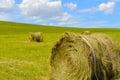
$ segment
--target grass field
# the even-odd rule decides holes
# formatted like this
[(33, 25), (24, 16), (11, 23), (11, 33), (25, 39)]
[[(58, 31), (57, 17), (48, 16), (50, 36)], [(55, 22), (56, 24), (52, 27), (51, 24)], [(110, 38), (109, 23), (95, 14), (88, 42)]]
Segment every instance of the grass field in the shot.
[[(79, 33), (83, 31), (88, 30), (92, 32), (93, 33), (105, 33), (109, 35), (119, 43), (120, 43), (120, 29), (101, 29), (97, 28), (91, 29), (85, 28), (67, 28), (61, 27), (43, 26), (30, 24), (26, 24), (9, 22), (0, 22), (0, 80), (49, 80), (50, 72), (50, 66), (49, 62), (50, 62), (51, 49), (55, 42), (59, 39), (63, 32), (68, 31)], [(35, 32), (38, 31), (43, 32), (44, 36), (44, 42), (41, 43), (31, 42), (28, 41), (28, 36), (29, 32)]]

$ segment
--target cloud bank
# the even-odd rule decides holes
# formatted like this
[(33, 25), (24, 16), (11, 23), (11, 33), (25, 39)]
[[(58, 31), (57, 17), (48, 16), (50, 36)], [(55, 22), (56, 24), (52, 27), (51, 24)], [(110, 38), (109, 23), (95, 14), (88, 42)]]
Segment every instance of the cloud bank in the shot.
[(110, 2), (106, 3), (101, 3), (99, 6), (99, 11), (103, 11), (104, 13), (108, 13), (108, 14), (113, 12), (114, 11), (115, 3), (116, 2)]
[(70, 9), (73, 10), (77, 8), (77, 4), (75, 4), (71, 2), (72, 3), (67, 3), (65, 6)]
[(0, 0), (0, 12), (9, 12), (14, 9), (15, 3), (15, 1), (13, 0)]
[[(19, 7), (21, 10), (23, 15), (26, 16), (30, 17), (34, 19), (39, 19), (43, 20), (47, 19), (52, 20), (61, 20), (59, 21), (63, 20), (67, 20), (70, 16), (71, 15), (66, 12), (62, 11), (62, 2), (60, 0), (56, 1), (44, 0), (33, 0), (35, 1), (31, 0), (23, 0), (21, 4), (20, 3)], [(64, 16), (68, 17), (65, 19)]]

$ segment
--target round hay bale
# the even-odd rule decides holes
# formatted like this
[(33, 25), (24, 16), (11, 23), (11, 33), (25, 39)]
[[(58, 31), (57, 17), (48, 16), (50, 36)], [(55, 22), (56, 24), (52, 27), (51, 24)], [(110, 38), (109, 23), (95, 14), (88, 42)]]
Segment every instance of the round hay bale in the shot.
[(32, 32), (30, 33), (29, 34), (29, 40), (32, 41), (39, 42), (43, 42), (43, 34), (40, 32), (33, 32), (35, 33)]
[[(66, 32), (54, 46), (52, 49), (51, 62), (51, 70), (52, 68), (51, 78), (49, 79), (54, 80), (116, 80), (114, 79), (118, 77), (118, 69), (116, 65), (116, 59), (115, 61), (116, 56), (116, 52), (115, 48), (117, 47), (116, 43), (108, 36), (104, 34), (99, 34), (83, 35), (79, 35), (72, 33)], [(119, 51), (120, 53), (120, 50), (118, 50)]]

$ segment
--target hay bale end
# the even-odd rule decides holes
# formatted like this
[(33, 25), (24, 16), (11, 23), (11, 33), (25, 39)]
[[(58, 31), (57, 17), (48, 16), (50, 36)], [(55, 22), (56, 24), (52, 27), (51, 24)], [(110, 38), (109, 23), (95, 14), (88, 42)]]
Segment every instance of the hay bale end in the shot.
[(116, 50), (117, 46), (118, 47), (115, 41), (111, 39), (108, 35), (104, 34), (100, 34), (82, 35), (83, 34), (78, 35), (74, 33), (67, 32), (63, 34), (63, 35), (60, 39), (54, 46), (52, 49), (51, 61), (50, 63), (52, 71), (50, 80), (117, 80), (119, 78), (119, 69), (117, 66), (120, 62), (116, 63), (120, 57), (120, 55), (119, 58), (115, 58), (119, 55), (116, 54), (120, 53), (120, 49), (119, 48)]
[(29, 35), (29, 39), (30, 41), (39, 42), (43, 42), (43, 34), (40, 32), (30, 32)]

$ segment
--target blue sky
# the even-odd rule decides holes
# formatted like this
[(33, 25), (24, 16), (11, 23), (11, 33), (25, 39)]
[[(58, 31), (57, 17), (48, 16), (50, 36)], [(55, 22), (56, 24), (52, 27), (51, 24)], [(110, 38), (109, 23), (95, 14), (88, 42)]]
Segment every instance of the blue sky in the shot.
[(120, 0), (0, 0), (0, 21), (9, 21), (20, 22), (36, 24), (49, 25), (53, 25), (71, 27), (76, 27), (89, 28), (87, 27), (94, 28), (109, 28), (107, 27), (114, 28), (120, 28)]

